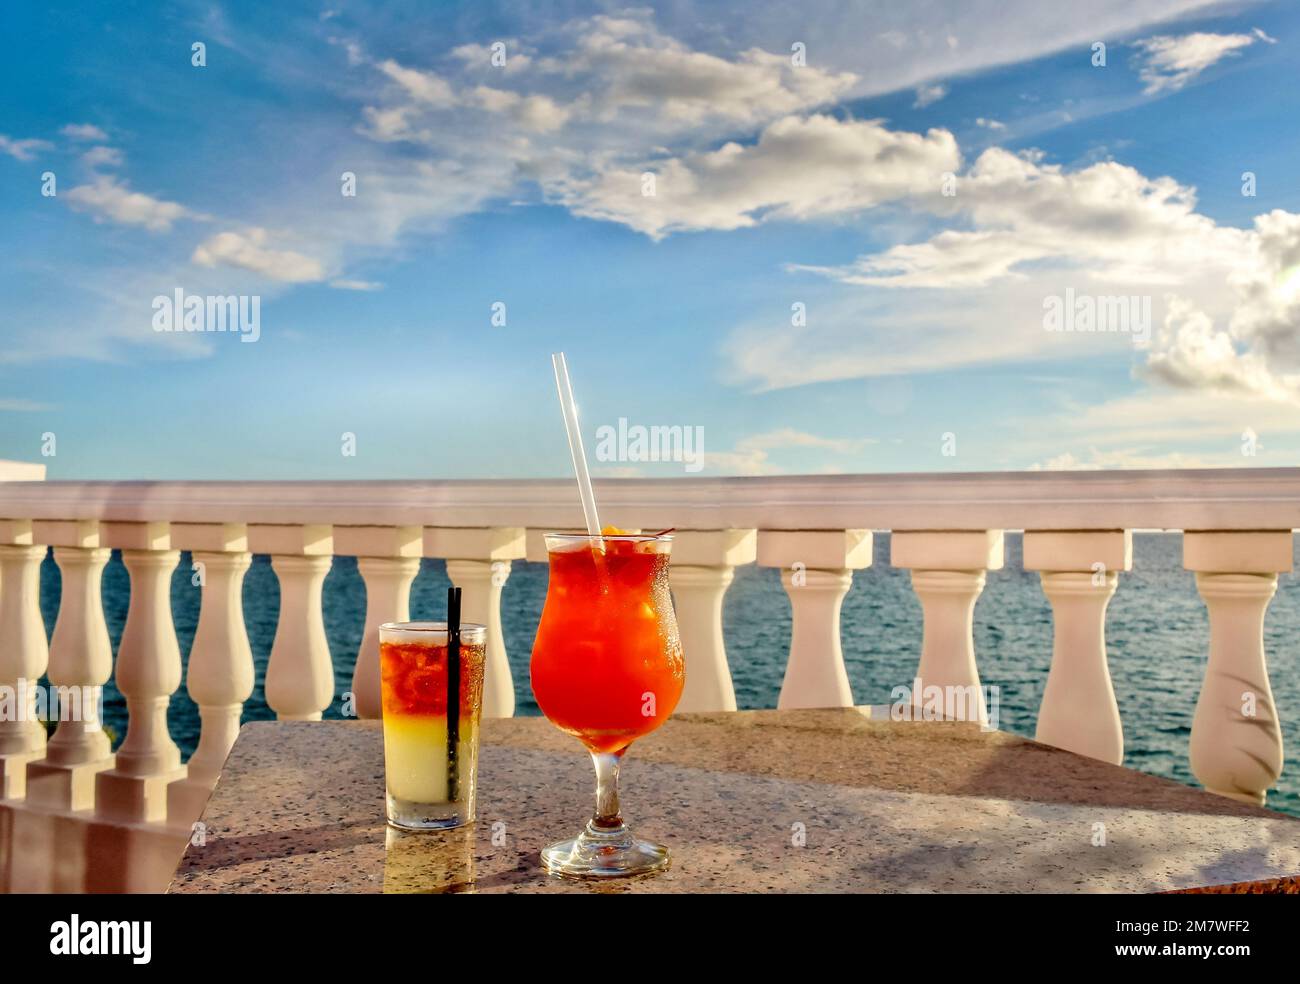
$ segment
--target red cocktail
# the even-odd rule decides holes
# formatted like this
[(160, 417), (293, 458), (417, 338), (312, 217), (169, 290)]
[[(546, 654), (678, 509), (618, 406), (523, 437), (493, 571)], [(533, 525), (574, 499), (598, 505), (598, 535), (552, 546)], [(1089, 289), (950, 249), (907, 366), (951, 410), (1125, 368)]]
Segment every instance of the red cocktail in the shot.
[(574, 839), (544, 849), (542, 858), (550, 871), (568, 875), (623, 875), (661, 868), (667, 863), (667, 848), (634, 839), (624, 825), (618, 809), (617, 776), (620, 757), (634, 740), (656, 729), (671, 714), (681, 696), (684, 680), (684, 662), (668, 585), (669, 536), (547, 534), (546, 539), (550, 565), (548, 592), (532, 654), (531, 683), (538, 705), (552, 723), (581, 740), (591, 752), (597, 773), (597, 811), (584, 832)]

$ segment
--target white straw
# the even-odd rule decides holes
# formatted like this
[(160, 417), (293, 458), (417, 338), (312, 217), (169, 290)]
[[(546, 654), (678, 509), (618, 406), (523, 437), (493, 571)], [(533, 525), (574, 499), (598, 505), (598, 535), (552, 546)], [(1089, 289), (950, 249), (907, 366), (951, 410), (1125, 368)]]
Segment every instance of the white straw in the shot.
[(589, 535), (595, 537), (601, 535), (601, 527), (598, 519), (596, 505), (578, 421), (576, 404), (564, 354), (560, 352), (552, 355), (552, 359), (558, 392), (567, 431), (570, 448)]

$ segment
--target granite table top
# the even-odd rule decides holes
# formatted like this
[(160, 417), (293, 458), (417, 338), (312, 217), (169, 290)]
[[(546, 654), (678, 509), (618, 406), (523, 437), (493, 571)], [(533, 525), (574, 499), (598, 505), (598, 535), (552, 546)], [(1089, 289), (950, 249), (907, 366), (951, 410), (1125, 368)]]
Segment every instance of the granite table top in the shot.
[(595, 883), (569, 881), (544, 873), (537, 856), (544, 845), (576, 834), (592, 810), (595, 777), (582, 745), (539, 718), (496, 719), (483, 722), (477, 823), (452, 832), (406, 833), (385, 826), (382, 735), (380, 722), (259, 722), (243, 727), (192, 841), (169, 888), (169, 892), (1027, 892), (1300, 891), (1300, 820), (969, 723), (893, 721), (878, 707), (681, 714), (632, 747), (623, 763), (622, 812), (635, 834), (670, 845), (672, 866), (659, 874)]

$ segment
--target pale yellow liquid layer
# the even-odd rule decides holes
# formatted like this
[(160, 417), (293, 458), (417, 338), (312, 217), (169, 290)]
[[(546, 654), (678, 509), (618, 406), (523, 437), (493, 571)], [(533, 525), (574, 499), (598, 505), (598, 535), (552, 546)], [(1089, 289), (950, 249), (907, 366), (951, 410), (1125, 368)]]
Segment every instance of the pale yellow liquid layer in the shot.
[[(445, 718), (419, 715), (399, 716), (387, 715), (383, 722), (386, 780), (388, 792), (395, 797), (409, 802), (427, 804), (448, 802), (447, 732)], [(462, 720), (458, 748), (462, 756), (462, 769), (466, 766), (466, 744), (474, 738), (474, 722)]]

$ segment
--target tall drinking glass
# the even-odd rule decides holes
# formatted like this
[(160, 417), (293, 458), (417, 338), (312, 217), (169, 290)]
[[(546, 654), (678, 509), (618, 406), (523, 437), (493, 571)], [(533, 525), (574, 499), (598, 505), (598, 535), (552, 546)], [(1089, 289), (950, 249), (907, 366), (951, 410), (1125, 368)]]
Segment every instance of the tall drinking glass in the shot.
[(617, 785), (621, 757), (634, 740), (658, 728), (677, 706), (684, 684), (684, 662), (667, 580), (671, 536), (548, 534), (549, 586), (531, 658), (531, 684), (539, 707), (553, 724), (579, 739), (590, 752), (596, 771), (596, 811), (578, 837), (545, 847), (541, 855), (547, 870), (560, 875), (605, 877), (636, 874), (660, 869), (668, 865), (668, 848), (632, 837), (620, 814)]
[[(392, 826), (410, 830), (441, 829), (460, 826), (474, 820), (479, 726), (481, 712), (486, 631), (483, 625), (461, 623), (458, 660), (450, 660), (446, 622), (385, 623), (379, 628), (387, 819)], [(458, 699), (448, 700), (454, 690)]]

